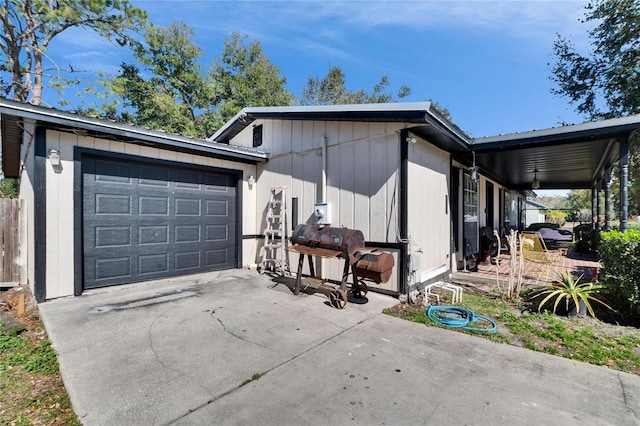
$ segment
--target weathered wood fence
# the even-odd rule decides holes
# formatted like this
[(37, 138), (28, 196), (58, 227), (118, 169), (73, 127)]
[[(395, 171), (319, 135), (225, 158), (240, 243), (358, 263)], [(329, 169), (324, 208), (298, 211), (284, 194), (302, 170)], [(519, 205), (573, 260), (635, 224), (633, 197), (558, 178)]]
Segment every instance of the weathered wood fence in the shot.
[(12, 285), (18, 285), (20, 280), (19, 257), (19, 208), (20, 204), (18, 199), (8, 199), (4, 198), (0, 200), (0, 245), (2, 256), (0, 264), (0, 282), (3, 286)]

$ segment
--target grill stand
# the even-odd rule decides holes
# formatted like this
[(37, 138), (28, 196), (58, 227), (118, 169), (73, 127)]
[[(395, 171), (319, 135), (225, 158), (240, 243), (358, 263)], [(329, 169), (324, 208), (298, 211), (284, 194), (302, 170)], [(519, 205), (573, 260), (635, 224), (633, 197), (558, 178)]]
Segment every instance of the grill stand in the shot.
[[(306, 287), (310, 287), (324, 294), (329, 298), (331, 305), (339, 309), (343, 309), (348, 304), (347, 290), (347, 286), (349, 275), (350, 264), (348, 256), (343, 256), (343, 252), (339, 251), (315, 247), (302, 246), (297, 244), (288, 249), (299, 253), (299, 257), (297, 273), (294, 289), (294, 294), (298, 296), (302, 285), (302, 273), (305, 255), (307, 257), (309, 265), (310, 277), (321, 280), (319, 284), (309, 281)], [(325, 258), (330, 258), (343, 259), (344, 263), (342, 278), (341, 283), (339, 288), (332, 284), (328, 284), (315, 274), (315, 269), (313, 260), (313, 256)], [(368, 290), (367, 285), (359, 279), (353, 266), (351, 266), (351, 274), (353, 278), (353, 283), (349, 292), (355, 297), (364, 297)]]

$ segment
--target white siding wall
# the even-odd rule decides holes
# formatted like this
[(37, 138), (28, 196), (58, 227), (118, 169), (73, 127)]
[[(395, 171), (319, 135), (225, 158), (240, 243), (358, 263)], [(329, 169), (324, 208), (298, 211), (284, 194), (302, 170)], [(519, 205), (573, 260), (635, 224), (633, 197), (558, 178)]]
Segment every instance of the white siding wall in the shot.
[(450, 228), (451, 224), (449, 190), (450, 156), (445, 152), (422, 140), (418, 140), (415, 144), (409, 144), (408, 209), (408, 227), (411, 255), (420, 258), (420, 267), (413, 275), (411, 284), (422, 282), (421, 275), (426, 274), (443, 266), (448, 268), (450, 264), (451, 246)]
[[(500, 224), (499, 221), (499, 216), (500, 202), (499, 195), (500, 191), (503, 187), (494, 181), (482, 176), (481, 175), (478, 184), (478, 193), (480, 205), (479, 206), (479, 227), (489, 226), (493, 229), (499, 229)], [(493, 223), (487, 223), (487, 182), (491, 182), (493, 185)]]
[(530, 225), (534, 223), (541, 223), (545, 222), (546, 216), (544, 210), (537, 209), (533, 206), (527, 205), (526, 214), (526, 220), (525, 224), (526, 226)]
[[(322, 201), (322, 141), (327, 137), (327, 188), (326, 201), (331, 204), (331, 226), (352, 228), (361, 230), (368, 241), (397, 243), (399, 150), (397, 129), (403, 126), (398, 124), (310, 121), (271, 120), (263, 123), (263, 148), (270, 152), (270, 160), (258, 166), (258, 174), (256, 188), (257, 209), (256, 226), (261, 234), (264, 229), (266, 213), (271, 186), (287, 186), (287, 203), (291, 206), (291, 198), (298, 198), (299, 223), (313, 223), (314, 204)], [(341, 279), (343, 263), (335, 260), (323, 260), (321, 272), (325, 278)], [(252, 128), (248, 127), (231, 142), (235, 145), (251, 146)], [(397, 266), (389, 282), (380, 287), (393, 292), (397, 289)], [(290, 264), (293, 271), (297, 268), (297, 255), (290, 254)], [(287, 216), (289, 233), (291, 229), (291, 209)], [(258, 250), (256, 263), (262, 258)]]
[[(102, 139), (81, 136), (55, 131), (47, 131), (47, 153), (52, 149), (59, 150), (62, 161), (62, 169), (60, 173), (55, 173), (48, 160), (46, 166), (46, 190), (47, 214), (46, 239), (47, 243), (46, 256), (46, 278), (47, 282), (46, 297), (51, 298), (73, 295), (74, 277), (74, 258), (73, 235), (74, 214), (82, 214), (73, 210), (74, 169), (73, 162), (73, 153), (76, 146), (111, 152), (117, 152), (155, 159), (169, 160), (189, 164), (195, 164), (243, 171), (243, 198), (242, 203), (243, 233), (248, 234), (257, 233), (256, 224), (253, 219), (256, 215), (255, 208), (255, 187), (249, 190), (247, 182), (248, 176), (256, 174), (256, 167), (252, 165), (182, 153), (175, 152)], [(243, 243), (243, 265), (247, 264), (255, 255), (255, 249), (250, 242)], [(27, 183), (27, 187), (21, 187), (21, 198), (24, 191), (26, 204), (32, 205), (33, 191), (28, 183), (28, 176), (21, 181), (21, 185)], [(27, 223), (27, 229), (33, 230), (32, 224)], [(27, 216), (33, 220), (33, 212)], [(33, 241), (32, 232), (29, 241)], [(30, 267), (30, 275), (34, 269)]]

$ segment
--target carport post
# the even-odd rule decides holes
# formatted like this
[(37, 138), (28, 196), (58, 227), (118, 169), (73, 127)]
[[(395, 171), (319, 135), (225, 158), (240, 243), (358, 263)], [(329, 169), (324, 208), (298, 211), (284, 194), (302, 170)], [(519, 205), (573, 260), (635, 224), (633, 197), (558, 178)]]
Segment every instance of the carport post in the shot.
[(620, 231), (625, 232), (628, 228), (628, 172), (629, 150), (629, 144), (627, 139), (619, 141), (620, 178), (620, 204), (621, 208), (620, 215)]
[(591, 207), (592, 221), (591, 226), (592, 224), (592, 230), (596, 229), (596, 225), (597, 219), (596, 214), (595, 187), (591, 186)]
[(606, 169), (604, 178), (605, 182), (605, 231), (611, 231), (611, 184), (612, 186), (611, 179), (611, 167)]
[(601, 228), (600, 220), (601, 214), (601, 196), (602, 184), (602, 180), (600, 179), (601, 180), (597, 180), (596, 185), (596, 227), (595, 225), (596, 230), (600, 230)]

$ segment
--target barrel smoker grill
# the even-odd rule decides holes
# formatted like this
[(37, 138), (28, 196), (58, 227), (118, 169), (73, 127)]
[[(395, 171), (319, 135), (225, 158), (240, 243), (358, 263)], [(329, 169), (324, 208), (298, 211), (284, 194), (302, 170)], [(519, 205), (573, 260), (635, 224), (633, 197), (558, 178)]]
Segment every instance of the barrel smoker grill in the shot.
[(379, 284), (389, 281), (394, 264), (393, 256), (389, 253), (377, 249), (365, 248), (363, 232), (357, 230), (316, 225), (301, 225), (297, 226), (291, 238), (292, 245), (289, 250), (300, 253), (294, 294), (298, 295), (302, 284), (302, 272), (305, 255), (308, 259), (310, 276), (316, 278), (313, 260), (313, 256), (343, 259), (344, 265), (341, 284), (339, 288), (321, 281), (319, 285), (308, 284), (328, 296), (333, 306), (339, 309), (345, 308), (348, 300), (347, 293), (347, 283), (350, 274), (352, 278), (352, 284), (349, 292), (355, 297), (363, 297), (369, 291), (365, 279)]

